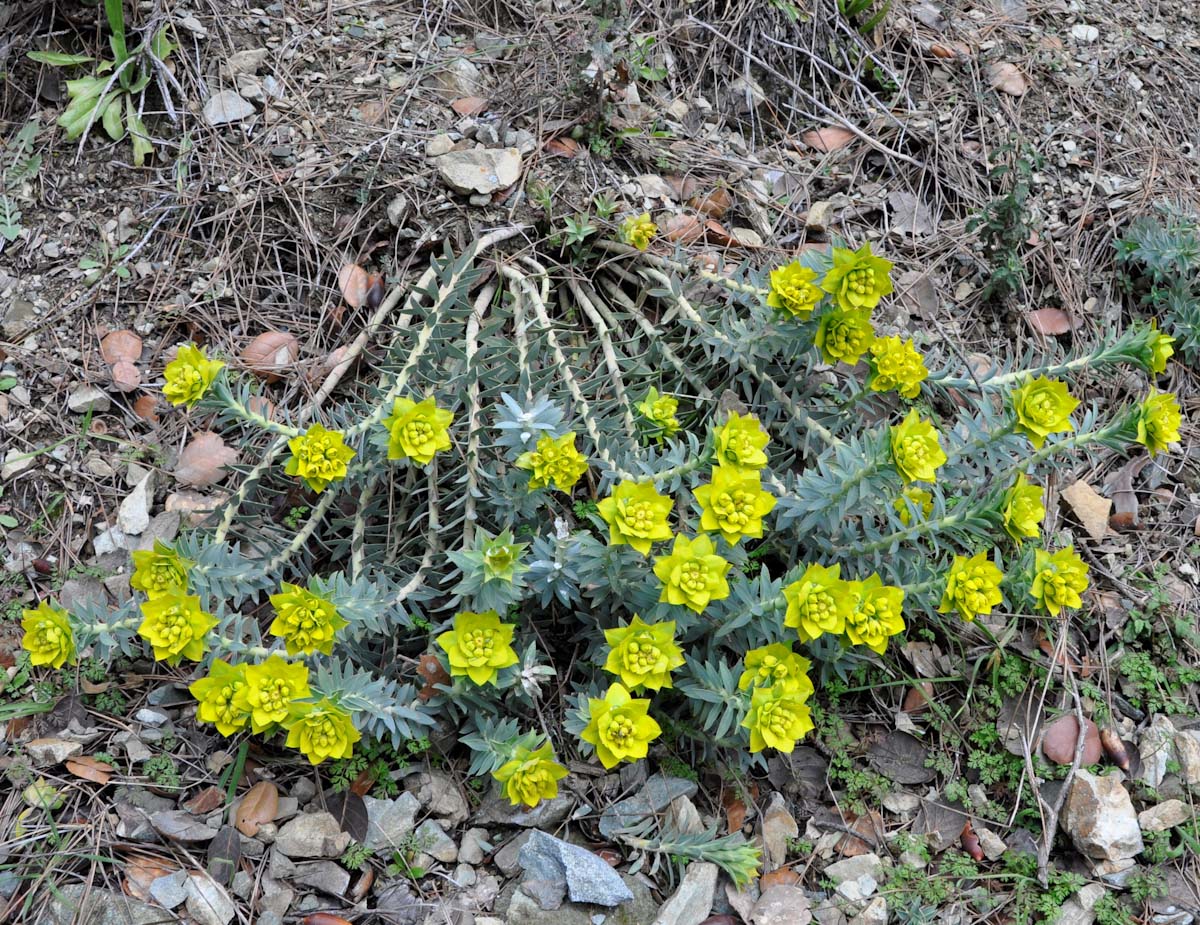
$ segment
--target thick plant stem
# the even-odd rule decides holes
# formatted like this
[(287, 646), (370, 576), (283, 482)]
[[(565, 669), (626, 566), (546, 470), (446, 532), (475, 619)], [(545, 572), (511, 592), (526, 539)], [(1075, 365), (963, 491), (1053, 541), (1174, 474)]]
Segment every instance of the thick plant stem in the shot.
[(480, 427), (479, 423), (480, 401), (479, 366), (476, 358), (479, 350), (479, 333), (489, 305), (496, 291), (496, 284), (490, 284), (482, 289), (474, 303), (472, 312), (466, 324), (466, 342), (465, 357), (469, 383), (468, 390), (467, 447), (464, 455), (467, 471), (464, 506), (463, 545), (468, 545), (473, 535), (476, 518), (476, 499), (478, 492), (478, 460), (480, 448)]
[(626, 393), (624, 382), (614, 348), (609, 328), (590, 298), (586, 295), (574, 279), (568, 279), (568, 285), (577, 303), (591, 322), (600, 341), (602, 353), (613, 383), (614, 394), (622, 409), (623, 422), (630, 437), (636, 439), (637, 429), (630, 409), (631, 405)]

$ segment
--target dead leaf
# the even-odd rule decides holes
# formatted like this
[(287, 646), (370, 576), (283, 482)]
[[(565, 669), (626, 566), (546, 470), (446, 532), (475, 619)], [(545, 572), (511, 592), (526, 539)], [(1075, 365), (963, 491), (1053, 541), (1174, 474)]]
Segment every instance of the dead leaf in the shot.
[(577, 141), (568, 137), (562, 138), (553, 138), (547, 141), (543, 146), (546, 153), (552, 156), (556, 156), (568, 158), (573, 158), (579, 155), (581, 151), (580, 147)]
[(888, 203), (891, 210), (891, 230), (902, 235), (924, 236), (934, 232), (934, 218), (929, 206), (907, 191), (897, 190), (888, 194)]
[(874, 852), (880, 846), (884, 829), (883, 817), (877, 812), (871, 811), (865, 815), (857, 817), (849, 827), (852, 834), (844, 834), (836, 846), (842, 857), (855, 857)]
[(246, 367), (269, 382), (279, 381), (280, 374), (290, 369), (299, 357), (299, 341), (292, 335), (284, 332), (270, 331), (256, 336), (243, 350), (241, 358)]
[(726, 188), (719, 187), (703, 196), (694, 196), (688, 201), (691, 207), (713, 219), (720, 220), (732, 205), (732, 196)]
[(98, 694), (103, 693), (108, 690), (112, 683), (111, 681), (95, 682), (91, 682), (85, 677), (81, 675), (80, 680), (80, 686), (83, 692), (87, 694)]
[(828, 153), (843, 148), (857, 137), (854, 133), (844, 128), (835, 126), (829, 126), (805, 132), (800, 139), (802, 143), (811, 148), (823, 153)]
[(382, 303), (386, 294), (385, 283), (385, 278), (380, 274), (374, 273), (369, 275), (366, 297), (366, 303), (367, 307), (373, 310), (379, 307)]
[(125, 882), (126, 893), (142, 902), (151, 902), (149, 890), (151, 883), (158, 878), (175, 872), (179, 867), (167, 859), (133, 853), (125, 858), (124, 868), (126, 877)]
[(233, 826), (226, 825), (221, 827), (208, 846), (207, 871), (215, 881), (223, 886), (229, 886), (237, 869), (241, 856), (241, 847), (239, 837)]
[(157, 414), (158, 400), (155, 394), (147, 393), (138, 397), (134, 402), (132, 407), (135, 414), (144, 420), (153, 424), (158, 423), (159, 418)]
[(920, 677), (933, 678), (942, 673), (937, 662), (943, 656), (939, 648), (930, 643), (917, 641), (904, 644), (900, 650), (910, 662)]
[[(1068, 713), (1061, 716), (1046, 727), (1041, 743), (1041, 750), (1046, 759), (1062, 766), (1069, 766), (1073, 763), (1078, 740), (1079, 726), (1075, 715)], [(1093, 721), (1084, 717), (1084, 745), (1081, 766), (1089, 766), (1099, 762), (1103, 754), (1102, 742), (1098, 728)]]
[(113, 365), (111, 372), (112, 384), (115, 389), (122, 392), (131, 392), (138, 388), (142, 381), (142, 375), (140, 370), (130, 362), (121, 361)]
[(1078, 325), (1067, 313), (1058, 308), (1048, 307), (1039, 309), (1026, 313), (1024, 317), (1030, 328), (1036, 333), (1046, 336), (1060, 336), (1071, 332)]
[(357, 880), (349, 892), (348, 896), (354, 902), (359, 902), (363, 900), (375, 882), (375, 872), (373, 868), (368, 867)]
[(222, 438), (214, 432), (205, 431), (197, 434), (190, 440), (181, 453), (175, 471), (175, 477), (181, 484), (199, 488), (214, 484), (224, 478), (228, 473), (226, 467), (237, 461), (238, 455), (236, 451), (226, 445)]
[(1016, 66), (1008, 62), (996, 62), (988, 66), (987, 73), (989, 84), (992, 88), (1013, 96), (1022, 96), (1029, 90), (1028, 80)]
[(693, 176), (672, 174), (661, 177), (670, 187), (674, 194), (673, 198), (681, 201), (690, 200), (697, 198), (701, 183)]
[(360, 266), (353, 263), (345, 263), (338, 272), (338, 285), (343, 298), (348, 305), (353, 308), (360, 308), (365, 304), (369, 286), (369, 274)]
[(111, 779), (114, 766), (83, 755), (66, 759), (65, 768), (77, 777), (102, 785), (108, 784)]
[(303, 925), (352, 925), (349, 921), (332, 913), (318, 912), (306, 916), (303, 920)]
[(486, 111), (488, 107), (489, 103), (488, 99), (476, 96), (469, 96), (453, 100), (450, 105), (453, 110), (458, 114), (462, 116), (476, 116)]
[(726, 814), (727, 822), (727, 831), (731, 834), (740, 831), (745, 822), (748, 808), (738, 795), (736, 790), (730, 788), (722, 791), (722, 804)]
[(1132, 483), (1150, 459), (1146, 454), (1134, 457), (1112, 476), (1107, 484), (1113, 505), (1113, 512), (1109, 518), (1109, 526), (1113, 529), (1119, 531), (1136, 529), (1139, 525), (1139, 505)]
[(1101, 496), (1085, 481), (1080, 479), (1067, 488), (1061, 491), (1061, 497), (1068, 502), (1089, 535), (1096, 540), (1103, 539), (1108, 531), (1108, 519), (1113, 504), (1110, 500)]
[(129, 330), (119, 330), (108, 333), (102, 340), (100, 346), (102, 358), (111, 366), (121, 362), (135, 363), (139, 360), (143, 347), (143, 341), (138, 335)]
[(781, 868), (768, 872), (761, 877), (759, 883), (761, 890), (765, 890), (775, 885), (794, 886), (800, 884), (802, 879), (795, 871), (788, 867), (781, 867)]
[(361, 120), (368, 125), (376, 125), (380, 123), (386, 114), (389, 106), (385, 100), (376, 100), (364, 103), (357, 107), (357, 111)]
[(924, 766), (929, 752), (916, 738), (905, 732), (891, 731), (868, 749), (867, 757), (872, 766), (890, 781), (901, 784), (916, 784), (929, 782), (936, 777), (936, 770)]
[(930, 52), (936, 57), (944, 59), (949, 59), (961, 57), (969, 57), (971, 53), (970, 47), (963, 43), (955, 42), (947, 42), (945, 43), (933, 43), (930, 47)]
[(248, 790), (239, 802), (234, 818), (234, 823), (238, 831), (249, 837), (254, 837), (261, 825), (273, 822), (278, 812), (279, 798), (278, 789), (275, 784), (269, 781), (260, 781)]
[(327, 790), (322, 793), (322, 801), (327, 811), (339, 820), (341, 830), (350, 834), (355, 841), (365, 842), (367, 836), (368, 820), (365, 802), (360, 795), (348, 792), (337, 793)]
[(935, 853), (940, 853), (960, 839), (963, 827), (970, 818), (958, 803), (946, 803), (936, 799), (922, 799), (920, 808), (913, 824), (913, 831), (928, 836), (927, 843)]
[(684, 244), (695, 242), (704, 236), (704, 230), (697, 218), (691, 215), (673, 215), (665, 222), (664, 231), (665, 237), (670, 241)]
[(719, 246), (729, 246), (735, 242), (729, 231), (720, 223), (711, 219), (704, 221), (704, 230), (706, 241)]
[(431, 653), (425, 653), (419, 658), (417, 672), (426, 682), (418, 694), (419, 698), (423, 701), (427, 701), (438, 694), (437, 685), (449, 685), (451, 677), (435, 654)]
[(909, 688), (903, 701), (901, 709), (903, 713), (916, 714), (929, 709), (929, 703), (932, 699), (934, 690), (931, 682), (921, 682), (919, 686)]
[(225, 791), (219, 787), (209, 786), (202, 790), (183, 805), (190, 812), (198, 816), (205, 816), (224, 804), (226, 797)]
[(983, 861), (984, 855), (979, 838), (975, 833), (968, 819), (962, 830), (960, 838), (963, 848), (971, 858), (977, 861)]
[(349, 787), (349, 792), (362, 796), (368, 795), (375, 784), (376, 780), (376, 776), (373, 770), (369, 767), (362, 770), (356, 777)]

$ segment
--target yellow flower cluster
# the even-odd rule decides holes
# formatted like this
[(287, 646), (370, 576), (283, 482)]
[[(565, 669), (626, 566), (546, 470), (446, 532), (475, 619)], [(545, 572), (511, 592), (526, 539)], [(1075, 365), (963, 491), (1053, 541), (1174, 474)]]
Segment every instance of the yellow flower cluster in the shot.
[(905, 398), (914, 399), (919, 395), (921, 383), (929, 376), (923, 357), (915, 348), (912, 339), (905, 341), (899, 337), (875, 338), (869, 347), (872, 372), (868, 386), (874, 391), (895, 391)]
[(988, 557), (984, 551), (970, 557), (955, 555), (946, 580), (946, 585), (939, 608), (941, 613), (958, 612), (963, 619), (972, 622), (977, 615), (989, 615), (993, 608), (1001, 603), (1003, 598), (999, 587), (1005, 575)]
[(69, 662), (74, 663), (76, 658), (74, 634), (65, 610), (55, 604), (43, 600), (36, 609), (23, 611), (22, 625), (23, 633), (22, 646), (30, 655), (30, 663), (35, 666), (49, 666), (56, 669)]
[(749, 730), (751, 752), (756, 753), (768, 747), (787, 753), (793, 751), (796, 743), (814, 728), (807, 702), (815, 690), (807, 673), (812, 663), (793, 652), (790, 646), (779, 642), (747, 651), (743, 659), (744, 670), (738, 682), (739, 690), (750, 690), (749, 709), (741, 725)]
[(454, 617), (451, 629), (439, 635), (435, 641), (447, 655), (451, 676), (467, 676), (475, 685), (496, 684), (498, 672), (517, 663), (519, 658), (511, 645), (515, 631), (515, 625), (502, 623), (496, 611), (490, 610), (481, 613), (461, 612)]
[(350, 460), (356, 455), (354, 450), (346, 446), (342, 432), (328, 430), (322, 425), (316, 422), (305, 433), (289, 440), (288, 445), (292, 455), (287, 461), (284, 472), (288, 475), (299, 476), (311, 490), (319, 493), (335, 481), (340, 481), (346, 477)]
[(570, 431), (558, 438), (544, 436), (539, 439), (535, 450), (523, 453), (516, 459), (515, 466), (531, 471), (529, 491), (553, 485), (558, 490), (569, 493), (588, 468), (587, 458), (575, 448), (576, 435)]
[(888, 638), (904, 631), (905, 625), (902, 615), (904, 592), (902, 588), (884, 585), (877, 573), (861, 581), (849, 581), (841, 578), (839, 564), (828, 567), (813, 564), (807, 565), (799, 580), (784, 588), (786, 606), (784, 625), (794, 629), (802, 642), (812, 642), (826, 634), (844, 636), (851, 645), (864, 645), (879, 653), (885, 651)]
[(164, 367), (164, 380), (163, 395), (173, 405), (183, 405), (192, 406), (204, 396), (212, 385), (225, 364), (216, 360), (210, 360), (203, 350), (192, 345), (180, 346), (174, 359)]
[(642, 251), (646, 250), (650, 242), (658, 232), (658, 228), (648, 213), (643, 213), (639, 216), (631, 216), (624, 221), (620, 228), (620, 240)]
[(680, 424), (676, 416), (679, 402), (677, 398), (669, 395), (660, 395), (656, 388), (650, 386), (645, 397), (635, 406), (638, 411), (653, 428), (653, 436), (660, 442), (664, 437), (668, 438), (673, 436), (680, 430)]
[(518, 746), (513, 750), (511, 758), (494, 771), (493, 776), (502, 786), (504, 794), (514, 806), (521, 805), (535, 807), (544, 799), (554, 799), (558, 794), (558, 781), (567, 776), (568, 770), (556, 761), (551, 745), (547, 742), (540, 747), (532, 750), (525, 746)]
[(283, 639), (289, 656), (319, 653), (331, 655), (336, 632), (349, 624), (340, 615), (332, 602), (309, 590), (284, 582), (281, 593), (271, 595), (269, 599), (276, 612), (276, 617), (269, 628), (268, 632)]

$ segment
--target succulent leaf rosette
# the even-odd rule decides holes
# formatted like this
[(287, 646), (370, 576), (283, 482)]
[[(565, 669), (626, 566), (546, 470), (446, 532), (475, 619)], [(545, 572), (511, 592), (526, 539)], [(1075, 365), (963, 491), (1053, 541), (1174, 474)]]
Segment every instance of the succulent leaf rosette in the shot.
[(832, 365), (840, 362), (854, 366), (871, 347), (875, 340), (875, 332), (870, 320), (871, 312), (870, 308), (846, 309), (836, 306), (821, 316), (814, 339), (814, 344), (820, 351), (825, 362)]
[(642, 213), (641, 215), (631, 216), (624, 221), (620, 227), (620, 239), (625, 243), (641, 251), (645, 251), (658, 231), (657, 226), (648, 213)]
[(218, 658), (211, 662), (207, 676), (189, 684), (189, 691), (198, 703), (196, 718), (202, 722), (213, 724), (222, 735), (230, 736), (247, 727), (250, 721), (250, 712), (243, 693), (247, 684), (244, 664), (234, 665)]
[(272, 655), (260, 664), (247, 666), (244, 671), (245, 685), (236, 694), (235, 703), (250, 715), (252, 732), (259, 733), (272, 729), (286, 720), (293, 701), (302, 700), (309, 697), (311, 693), (308, 668), (301, 662), (290, 662), (277, 655)]
[(463, 611), (455, 616), (450, 630), (439, 635), (436, 641), (448, 657), (451, 676), (467, 676), (475, 685), (496, 684), (498, 672), (517, 663), (518, 657), (511, 645), (515, 631), (515, 625), (502, 623), (494, 610), (478, 613)]
[(743, 538), (759, 538), (763, 536), (763, 518), (776, 506), (776, 498), (762, 488), (760, 473), (729, 466), (718, 466), (713, 469), (711, 483), (697, 487), (693, 493), (701, 509), (701, 530), (718, 532), (731, 545), (735, 545)]
[(850, 583), (850, 590), (856, 600), (846, 620), (845, 632), (848, 640), (854, 645), (864, 645), (879, 654), (885, 653), (889, 637), (903, 633), (905, 628), (902, 612), (905, 590), (900, 587), (884, 585), (878, 574), (873, 574), (866, 579)]
[(746, 652), (743, 658), (744, 669), (738, 681), (739, 690), (780, 685), (790, 688), (803, 702), (814, 694), (814, 686), (808, 674), (812, 664), (809, 660), (795, 653), (789, 645), (782, 643), (773, 643)]
[(269, 633), (283, 639), (289, 656), (319, 653), (331, 656), (336, 633), (348, 624), (331, 601), (307, 589), (284, 582), (280, 593), (271, 595), (269, 599), (277, 615), (268, 629)]
[(152, 646), (155, 659), (175, 666), (183, 659), (199, 662), (206, 652), (206, 638), (209, 632), (218, 622), (216, 618), (202, 610), (199, 597), (187, 594), (178, 589), (143, 602), (140, 607), (143, 618), (137, 632)]
[(1039, 536), (1041, 525), (1046, 513), (1043, 501), (1043, 489), (1039, 486), (1030, 484), (1025, 475), (1020, 475), (1003, 497), (1001, 507), (1004, 528), (1007, 534), (1019, 543), (1024, 539)]
[(571, 431), (557, 438), (547, 435), (539, 439), (534, 450), (521, 454), (514, 464), (519, 468), (530, 471), (529, 491), (553, 485), (558, 490), (569, 493), (588, 468), (587, 458), (575, 448), (576, 435)]
[(755, 415), (742, 415), (734, 410), (714, 435), (715, 455), (718, 465), (747, 470), (760, 470), (768, 464), (768, 457), (765, 449), (770, 438)]
[(783, 588), (787, 607), (784, 618), (784, 625), (796, 630), (802, 642), (811, 642), (826, 634), (841, 635), (854, 603), (849, 583), (841, 579), (839, 563), (829, 567), (809, 563), (799, 580)]
[(650, 387), (645, 396), (635, 407), (643, 417), (655, 430), (658, 439), (673, 437), (680, 430), (680, 423), (676, 415), (679, 404), (677, 397), (669, 395), (660, 395), (656, 388)]
[(152, 549), (131, 552), (134, 569), (129, 586), (144, 593), (151, 599), (175, 592), (187, 593), (188, 585), (188, 572), (195, 563), (180, 556), (175, 549), (156, 538)]
[(873, 391), (895, 391), (904, 398), (915, 399), (920, 393), (921, 384), (929, 375), (922, 355), (915, 349), (912, 339), (905, 341), (899, 337), (884, 337), (873, 340), (867, 350), (870, 356), (871, 374), (868, 384)]
[(394, 400), (392, 413), (382, 421), (389, 435), (387, 456), (388, 460), (410, 459), (419, 466), (427, 465), (437, 453), (451, 448), (449, 428), (454, 416), (452, 412), (438, 408), (432, 397), (427, 397), (419, 403), (405, 397)]

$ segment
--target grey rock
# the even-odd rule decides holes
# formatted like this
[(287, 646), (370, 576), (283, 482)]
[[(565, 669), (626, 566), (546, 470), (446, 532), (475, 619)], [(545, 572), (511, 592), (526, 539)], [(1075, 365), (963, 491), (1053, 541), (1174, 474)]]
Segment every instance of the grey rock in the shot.
[(522, 870), (519, 858), (521, 850), (532, 835), (532, 830), (526, 830), (502, 846), (493, 856), (493, 863), (505, 876), (510, 877), (516, 876)]
[(363, 799), (367, 809), (368, 825), (365, 846), (372, 851), (387, 851), (400, 846), (403, 841), (414, 830), (416, 813), (420, 810), (420, 804), (416, 796), (408, 791), (395, 799), (377, 799), (366, 795)]
[(802, 889), (794, 886), (774, 885), (763, 892), (753, 908), (750, 918), (753, 925), (807, 925), (812, 919), (808, 898)]
[(1144, 846), (1136, 814), (1129, 796), (1117, 774), (1099, 776), (1085, 770), (1079, 770), (1073, 779), (1066, 799), (1062, 816), (1062, 829), (1070, 836), (1076, 847), (1085, 856), (1102, 860), (1117, 860), (1134, 857), (1143, 850)]
[(504, 144), (508, 147), (515, 147), (523, 155), (527, 155), (532, 153), (537, 149), (538, 143), (537, 138), (531, 133), (525, 130), (507, 131), (504, 137)]
[(858, 914), (850, 920), (850, 925), (888, 925), (889, 917), (889, 912), (886, 899), (881, 896), (875, 898)]
[(436, 134), (426, 142), (425, 151), (426, 158), (435, 158), (444, 155), (453, 150), (455, 142), (450, 136), (444, 133)]
[(81, 743), (59, 738), (40, 738), (29, 741), (25, 746), (26, 753), (36, 767), (45, 767), (58, 764), (73, 756), (81, 753), (83, 747)]
[(161, 726), (170, 721), (169, 715), (162, 710), (149, 707), (143, 707), (138, 710), (134, 718), (139, 722), (145, 725), (155, 727)]
[(677, 890), (661, 908), (655, 921), (655, 925), (700, 925), (708, 916), (712, 908), (719, 869), (715, 864), (704, 862), (692, 862), (688, 866)]
[(847, 925), (847, 918), (845, 914), (832, 899), (825, 899), (810, 911), (811, 919), (822, 925)]
[(231, 887), (234, 894), (243, 900), (249, 900), (253, 894), (254, 888), (254, 878), (244, 870), (239, 870), (234, 876)]
[(268, 57), (269, 51), (265, 48), (257, 48), (239, 51), (230, 56), (223, 69), (228, 76), (235, 76), (241, 74), (255, 74)]
[(451, 878), (455, 884), (462, 888), (473, 886), (478, 878), (474, 867), (469, 864), (463, 863), (458, 863)]
[(302, 806), (314, 798), (316, 791), (316, 786), (313, 780), (308, 777), (302, 777), (296, 781), (292, 788), (291, 794), (297, 801), (300, 806)]
[(556, 910), (544, 910), (522, 889), (516, 889), (507, 908), (506, 925), (651, 925), (657, 915), (658, 905), (648, 889), (640, 880), (629, 877), (621, 878), (634, 897), (631, 901), (615, 908), (585, 904), (566, 903)]
[(468, 819), (469, 809), (467, 802), (455, 780), (445, 773), (438, 771), (418, 773), (407, 778), (405, 782), (406, 790), (415, 794), (421, 805), (426, 806), (431, 814), (445, 820), (452, 825), (460, 824)]
[(763, 863), (765, 871), (772, 871), (782, 866), (786, 861), (789, 841), (798, 837), (799, 829), (796, 821), (791, 813), (786, 800), (782, 793), (774, 792), (762, 814), (761, 825), (761, 834), (764, 851)]
[(188, 912), (198, 925), (228, 925), (233, 919), (237, 911), (236, 905), (225, 889), (206, 873), (195, 871), (190, 873), (184, 887), (187, 893), (186, 906)]
[(288, 822), (277, 832), (274, 849), (289, 858), (332, 858), (340, 856), (345, 850), (350, 840), (349, 834), (341, 831), (340, 824), (332, 814), (323, 812), (299, 816)]
[(432, 819), (427, 819), (416, 829), (414, 840), (419, 849), (436, 860), (445, 863), (452, 863), (456, 861), (458, 856), (458, 847), (454, 841), (437, 821)]
[(599, 822), (600, 833), (610, 839), (618, 829), (628, 827), (650, 815), (664, 811), (673, 800), (681, 796), (692, 797), (698, 788), (695, 782), (679, 778), (671, 778), (660, 775), (654, 775), (647, 779), (645, 784), (637, 794), (613, 805), (604, 811)]
[(999, 859), (1008, 849), (1007, 844), (992, 830), (983, 826), (976, 826), (975, 831), (980, 843), (980, 846), (988, 860), (994, 861)]
[(570, 844), (538, 830), (533, 830), (519, 853), (519, 865), (526, 871), (525, 880), (543, 880), (563, 885), (572, 902), (612, 907), (632, 899), (633, 895), (610, 865), (592, 852), (578, 846)]
[(1174, 738), (1174, 747), (1180, 768), (1180, 775), (1185, 783), (1191, 785), (1200, 785), (1200, 730), (1193, 730), (1180, 731)]
[(495, 149), (478, 148), (469, 150), (447, 152), (434, 162), (444, 183), (456, 192), (463, 193), (489, 194), (512, 185), (519, 179), (522, 163), (520, 151), (515, 148), (503, 148)]
[(1092, 925), (1095, 919), (1094, 907), (1106, 891), (1104, 885), (1092, 883), (1085, 886), (1073, 897), (1063, 903), (1055, 920), (1056, 925)]
[(296, 865), (273, 845), (269, 855), (269, 873), (272, 878), (283, 880), (291, 878), (295, 873)]
[(254, 106), (233, 90), (222, 90), (209, 98), (203, 106), (203, 115), (207, 122), (214, 127), (231, 123), (239, 122), (253, 115), (256, 111)]
[(500, 139), (497, 127), (491, 123), (482, 123), (477, 126), (475, 137), (477, 141), (488, 146), (496, 146), (500, 144)]
[(882, 804), (888, 811), (901, 816), (907, 816), (916, 812), (920, 807), (920, 796), (904, 791), (886, 793), (882, 799)]
[(259, 907), (264, 913), (269, 912), (281, 917), (287, 914), (295, 895), (294, 889), (270, 877), (263, 877), (261, 885), (261, 893), (259, 901)]
[(459, 846), (459, 860), (465, 863), (475, 865), (481, 864), (485, 855), (491, 849), (490, 836), (487, 830), (482, 828), (471, 828), (464, 833)]
[(1138, 823), (1142, 830), (1155, 832), (1169, 829), (1182, 824), (1192, 818), (1192, 811), (1189, 806), (1179, 799), (1173, 799), (1165, 801), (1147, 809), (1138, 814)]
[(35, 306), (28, 300), (19, 297), (11, 299), (0, 317), (0, 330), (8, 341), (18, 341), (28, 328), (32, 326), (36, 319), (38, 314)]
[(165, 916), (162, 908), (137, 901), (115, 891), (78, 884), (59, 885), (54, 892), (47, 891), (50, 900), (45, 918), (38, 918), (38, 925), (74, 925), (81, 922), (90, 925), (161, 925)]
[(152, 881), (149, 888), (150, 895), (159, 904), (168, 909), (173, 909), (185, 902), (188, 895), (185, 885), (188, 878), (188, 870), (181, 869), (172, 873), (161, 876)]
[(482, 87), (482, 76), (478, 68), (467, 58), (459, 56), (453, 58), (438, 71), (425, 81), (425, 85), (435, 90), (442, 99), (449, 101), (463, 97), (479, 95)]
[(866, 876), (877, 882), (883, 880), (884, 866), (882, 859), (874, 853), (868, 853), (859, 856), (847, 858), (830, 865), (823, 871), (823, 876), (831, 881), (836, 885), (849, 881), (855, 881)]
[(0, 466), (0, 480), (6, 480), (11, 479), (34, 466), (39, 457), (33, 449), (28, 450), (14, 447), (6, 452), (3, 462)]
[(351, 878), (349, 873), (333, 861), (321, 860), (298, 864), (292, 878), (295, 883), (315, 889), (330, 895), (341, 896), (345, 894), (349, 886)]
[(394, 227), (398, 228), (403, 225), (403, 221), (409, 209), (409, 202), (406, 196), (398, 193), (389, 201), (386, 212), (389, 223)]
[(1093, 866), (1092, 873), (1093, 877), (1118, 888), (1124, 888), (1131, 877), (1135, 875), (1140, 869), (1133, 857), (1124, 859), (1100, 861)]
[(1155, 788), (1160, 786), (1167, 771), (1167, 766), (1172, 757), (1172, 744), (1176, 735), (1176, 731), (1169, 718), (1163, 715), (1154, 715), (1149, 726), (1143, 731), (1139, 743), (1139, 753), (1141, 760), (1140, 778), (1150, 787)]
[(667, 808), (666, 817), (668, 825), (677, 831), (687, 834), (699, 834), (704, 832), (706, 828), (699, 811), (689, 797), (681, 796), (672, 801)]
[(192, 844), (210, 841), (217, 834), (217, 830), (207, 825), (185, 810), (171, 810), (152, 813), (150, 822), (158, 833), (169, 840), (185, 844)]
[(141, 535), (150, 525), (150, 509), (153, 499), (153, 473), (148, 473), (126, 497), (119, 506), (117, 521), (119, 528), (127, 537)]
[(108, 394), (103, 390), (91, 385), (81, 385), (71, 392), (67, 399), (68, 409), (73, 412), (80, 414), (90, 411), (97, 413), (104, 413), (111, 409), (111, 400)]
[(63, 585), (58, 598), (61, 606), (68, 611), (73, 611), (80, 606), (106, 607), (107, 601), (103, 584), (97, 579), (89, 577), (74, 579), (68, 579)]

